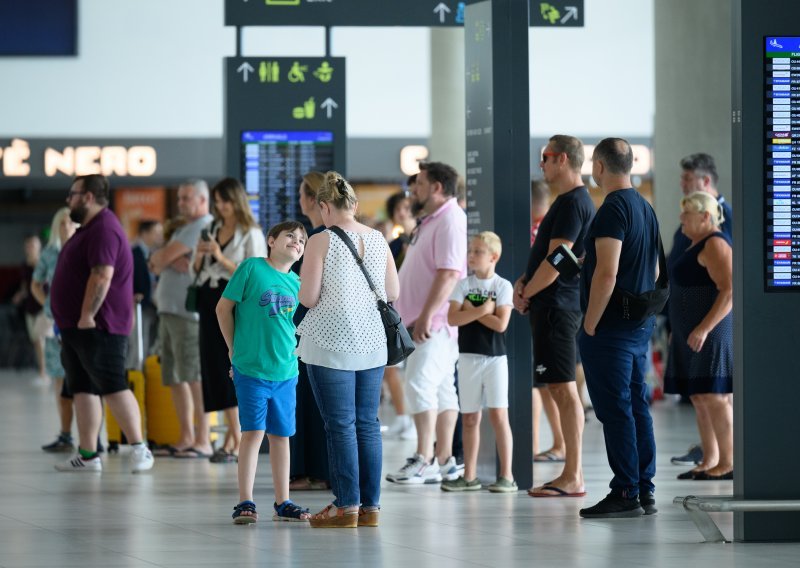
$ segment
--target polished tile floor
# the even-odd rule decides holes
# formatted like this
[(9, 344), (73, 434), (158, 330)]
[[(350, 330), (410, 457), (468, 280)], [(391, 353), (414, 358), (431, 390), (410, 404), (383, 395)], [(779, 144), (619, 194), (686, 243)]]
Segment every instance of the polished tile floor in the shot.
[[(128, 474), (125, 455), (104, 457), (104, 474), (57, 474), (52, 465), (64, 456), (47, 455), (38, 448), (57, 432), (52, 389), (34, 388), (29, 374), (0, 372), (0, 456), (0, 567), (131, 567), (250, 566), (444, 567), (455, 566), (665, 567), (702, 566), (773, 567), (799, 565), (800, 545), (752, 544), (700, 544), (701, 536), (686, 515), (670, 502), (675, 495), (731, 493), (730, 482), (677, 482), (674, 476), (684, 469), (669, 464), (670, 455), (683, 451), (696, 437), (691, 409), (666, 403), (654, 407), (659, 453), (658, 495), (660, 512), (655, 517), (610, 521), (585, 521), (576, 516), (578, 509), (605, 496), (610, 475), (602, 445), (602, 432), (594, 418), (587, 423), (585, 453), (588, 496), (584, 499), (532, 499), (525, 494), (495, 495), (484, 492), (465, 495), (442, 493), (437, 486), (406, 487), (384, 484), (380, 529), (314, 530), (306, 525), (270, 522), (271, 480), (266, 455), (260, 464), (256, 492), (264, 520), (249, 528), (231, 524), (230, 511), (237, 500), (236, 465), (216, 465), (205, 461), (158, 459), (153, 472), (136, 475)], [(395, 469), (413, 449), (413, 442), (390, 441), (385, 444), (385, 468)], [(295, 493), (294, 500), (317, 511), (331, 499), (326, 493)], [(558, 472), (554, 464), (536, 465), (536, 480), (545, 480)], [(717, 517), (724, 534), (732, 536), (732, 517)]]

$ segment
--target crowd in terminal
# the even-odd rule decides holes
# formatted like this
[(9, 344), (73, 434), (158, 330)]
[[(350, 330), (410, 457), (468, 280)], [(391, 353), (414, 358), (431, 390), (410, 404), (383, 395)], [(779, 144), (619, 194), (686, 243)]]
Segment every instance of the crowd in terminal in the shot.
[[(654, 330), (665, 326), (669, 333), (664, 391), (686, 398), (695, 408), (700, 442), (672, 462), (693, 467), (678, 479), (733, 480), (731, 208), (717, 190), (718, 175), (712, 156), (694, 153), (681, 161), (680, 223), (667, 255), (654, 209), (631, 183), (632, 151), (625, 139), (606, 138), (593, 147), (592, 178), (604, 196), (598, 208), (580, 174), (586, 157), (580, 139), (558, 134), (550, 139), (538, 163), (543, 179), (520, 191), (520, 202), (532, 201), (529, 262), (514, 274), (496, 274), (504, 243), (490, 230), (469, 237), (457, 171), (441, 162), (422, 163), (405, 190), (387, 200), (385, 224), (362, 219), (352, 185), (336, 172), (307, 172), (299, 188), (299, 206), (307, 222), (289, 219), (272, 227), (259, 227), (241, 183), (229, 177), (210, 187), (203, 180), (190, 180), (178, 186), (178, 216), (167, 221), (141, 219), (133, 245), (109, 206), (110, 182), (100, 174), (74, 178), (65, 207), (55, 212), (45, 248), (35, 236), (25, 240), (26, 278), (13, 300), (21, 308), (36, 351), (41, 383), (53, 379), (60, 432), (43, 450), (73, 454), (55, 467), (60, 472), (103, 472), (101, 432), (106, 409), (130, 445), (130, 470), (143, 473), (161, 459), (204, 459), (238, 468), (239, 496), (231, 517), (237, 525), (258, 521), (254, 489), (260, 450), (268, 444), (274, 489), (273, 520), (310, 523), (314, 527), (373, 527), (379, 524), (382, 481), (404, 486), (439, 484), (444, 492), (518, 492), (512, 469), (513, 443), (533, 443), (535, 462), (564, 462), (560, 475), (527, 491), (534, 498), (585, 497), (582, 461), (585, 410), (590, 407), (602, 425), (611, 478), (609, 495), (579, 512), (583, 518), (617, 518), (656, 514), (656, 456), (647, 375), (651, 368)], [(506, 335), (511, 317), (529, 321), (533, 355), (534, 440), (516, 438), (509, 421), (509, 374)], [(129, 387), (129, 369), (141, 368), (143, 355), (155, 354), (180, 432), (173, 443), (149, 446), (141, 425), (142, 403)], [(495, 435), (499, 474), (488, 486), (476, 476), (484, 407)], [(403, 319), (415, 348), (402, 362), (391, 365), (386, 305)], [(403, 463), (383, 469), (382, 438), (416, 439), (416, 451)], [(330, 491), (334, 499), (315, 514), (289, 497), (308, 490)], [(553, 433), (553, 446), (540, 452), (537, 425), (543, 407)], [(378, 417), (384, 391), (394, 407), (395, 422), (383, 428)], [(215, 443), (212, 423), (221, 412), (225, 434)]]

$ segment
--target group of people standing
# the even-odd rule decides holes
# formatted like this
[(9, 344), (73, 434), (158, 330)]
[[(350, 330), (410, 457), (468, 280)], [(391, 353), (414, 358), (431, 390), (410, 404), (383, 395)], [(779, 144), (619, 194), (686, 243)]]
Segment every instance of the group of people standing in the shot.
[[(348, 181), (335, 172), (306, 174), (300, 188), (300, 206), (314, 228), (289, 220), (263, 232), (254, 219), (241, 183), (228, 177), (210, 189), (200, 180), (180, 185), (177, 204), (184, 222), (146, 261), (158, 280), (155, 293), (163, 382), (170, 387), (180, 426), (179, 442), (160, 451), (161, 455), (239, 462), (240, 501), (234, 509), (233, 522), (246, 525), (258, 520), (253, 493), (258, 453), (265, 433), (269, 439), (275, 491), (274, 520), (309, 521), (315, 527), (378, 526), (383, 445), (377, 411), (387, 360), (386, 337), (375, 300), (393, 301), (417, 346), (404, 365), (405, 407), (417, 430), (417, 452), (385, 479), (400, 485), (440, 483), (443, 491), (471, 491), (483, 488), (476, 475), (481, 410), (485, 401), (497, 439), (501, 473), (489, 491), (516, 492), (511, 462), (512, 434), (508, 418), (508, 373), (504, 335), (513, 310), (528, 314), (532, 332), (535, 379), (555, 401), (567, 451), (560, 476), (528, 492), (532, 497), (578, 497), (586, 494), (581, 464), (583, 407), (575, 381), (578, 350), (585, 366), (586, 384), (604, 434), (613, 477), (610, 494), (596, 505), (581, 510), (582, 517), (603, 518), (654, 514), (655, 445), (644, 376), (654, 316), (634, 318), (618, 301), (620, 291), (638, 297), (655, 289), (659, 274), (660, 227), (651, 207), (631, 185), (632, 151), (627, 141), (608, 137), (594, 148), (592, 177), (607, 196), (597, 212), (580, 175), (585, 156), (581, 140), (559, 134), (550, 138), (539, 165), (556, 198), (539, 225), (525, 273), (513, 285), (493, 272), (503, 249), (498, 235), (486, 231), (467, 241), (466, 217), (456, 200), (458, 174), (444, 163), (424, 163), (410, 187), (410, 212), (418, 221), (397, 245), (356, 219), (357, 197)], [(132, 471), (151, 469), (154, 457), (143, 442), (138, 409), (125, 377), (126, 345), (132, 322), (133, 256), (119, 222), (108, 209), (108, 182), (101, 176), (81, 176), (74, 181), (58, 227), (59, 238), (40, 277), (50, 283), (48, 299), (60, 336), (60, 358), (67, 376), (63, 396), (73, 395), (80, 439), (77, 454), (56, 468), (62, 471), (102, 471), (97, 445), (103, 398), (131, 444)], [(688, 192), (681, 204), (681, 242), (677, 238), (667, 267), (673, 288), (673, 334), (668, 376), (687, 379), (707, 459), (690, 475), (722, 480), (732, 475), (730, 432), (730, 239), (718, 230), (726, 214), (710, 192)], [(335, 500), (315, 515), (290, 501), (289, 490), (331, 488)], [(579, 274), (561, 274), (546, 258), (565, 245), (583, 261)], [(214, 454), (209, 438), (208, 412), (224, 411), (229, 427), (221, 448)], [(464, 425), (464, 466), (453, 455), (453, 434), (460, 410)], [(64, 405), (61, 430), (70, 430)], [(314, 434), (325, 428), (325, 444)], [(65, 217), (82, 226), (75, 231)]]

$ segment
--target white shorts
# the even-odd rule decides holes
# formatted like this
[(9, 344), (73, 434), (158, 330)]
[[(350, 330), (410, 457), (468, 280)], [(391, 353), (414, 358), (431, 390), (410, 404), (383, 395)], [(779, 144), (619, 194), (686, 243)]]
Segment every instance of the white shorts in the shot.
[(407, 358), (405, 371), (406, 383), (406, 394), (409, 414), (416, 414), (430, 410), (442, 411), (459, 409), (455, 385), (455, 366), (458, 359), (458, 349), (457, 338), (449, 336), (446, 327), (436, 332), (425, 342), (416, 346), (416, 350)]
[(487, 356), (475, 354), (460, 354), (458, 360), (459, 392), (459, 399), (462, 413), (474, 413), (480, 411), (483, 406), (491, 408), (508, 408), (508, 364), (506, 356)]

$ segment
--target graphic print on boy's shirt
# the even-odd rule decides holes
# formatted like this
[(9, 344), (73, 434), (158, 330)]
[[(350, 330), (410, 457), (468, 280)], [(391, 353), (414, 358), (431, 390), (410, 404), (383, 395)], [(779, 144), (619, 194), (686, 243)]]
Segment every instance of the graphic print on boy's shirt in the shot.
[(259, 305), (262, 307), (267, 307), (269, 317), (275, 317), (279, 315), (292, 315), (296, 309), (297, 303), (297, 297), (290, 291), (277, 289), (277, 290), (269, 289), (260, 296)]

